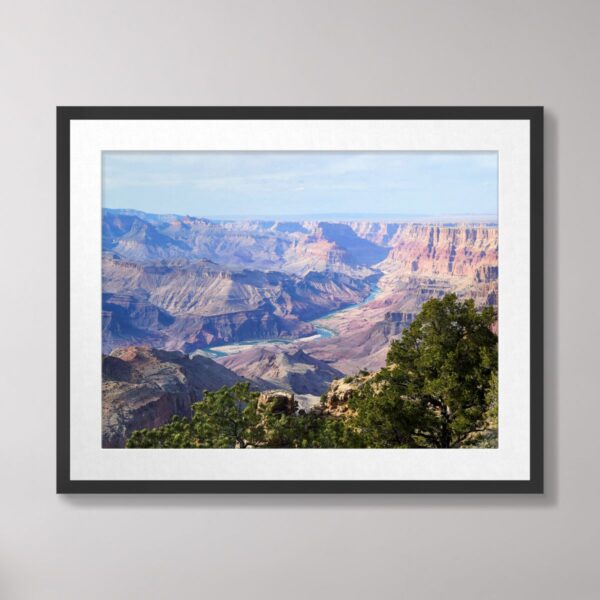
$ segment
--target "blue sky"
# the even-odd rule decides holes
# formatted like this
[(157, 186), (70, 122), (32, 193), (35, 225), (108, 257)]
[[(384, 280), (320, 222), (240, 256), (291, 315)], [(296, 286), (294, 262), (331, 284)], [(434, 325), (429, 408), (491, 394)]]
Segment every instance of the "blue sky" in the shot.
[(103, 204), (105, 208), (129, 208), (155, 213), (170, 213), (206, 217), (290, 217), (300, 215), (389, 216), (497, 215), (497, 153), (493, 152), (103, 152)]

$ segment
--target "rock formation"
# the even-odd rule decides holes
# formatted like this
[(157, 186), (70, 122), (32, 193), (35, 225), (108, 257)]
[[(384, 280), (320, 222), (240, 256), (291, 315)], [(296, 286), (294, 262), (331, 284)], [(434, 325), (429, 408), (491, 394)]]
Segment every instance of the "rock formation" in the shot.
[(258, 406), (260, 410), (267, 411), (272, 414), (292, 415), (296, 412), (298, 407), (293, 394), (287, 390), (280, 390), (276, 389), (263, 392), (259, 395), (258, 402)]
[(497, 228), (483, 225), (473, 226), (469, 225), (447, 226), (411, 224), (400, 227), (389, 243), (391, 248), (385, 260), (377, 265), (385, 273), (408, 276), (415, 274), (422, 277), (448, 276), (474, 278), (477, 270), (482, 267), (498, 267), (498, 245)]
[(276, 388), (288, 390), (300, 395), (319, 396), (327, 390), (331, 381), (343, 375), (343, 373), (324, 362), (314, 358), (295, 346), (288, 347), (274, 346), (256, 347), (240, 353), (217, 359), (219, 363), (241, 376), (254, 382), (258, 386), (264, 389)]
[(343, 416), (352, 413), (352, 409), (349, 406), (349, 401), (364, 384), (372, 380), (375, 375), (375, 373), (363, 372), (353, 376), (348, 376), (342, 379), (338, 379), (332, 382), (319, 407), (314, 408), (313, 411), (317, 413), (332, 416)]
[(202, 399), (205, 390), (214, 391), (223, 386), (231, 386), (244, 379), (208, 358), (197, 356), (191, 358), (180, 352), (171, 352), (145, 347), (126, 347), (114, 351), (102, 359), (103, 380), (102, 387), (102, 445), (107, 448), (124, 446), (126, 440), (134, 430), (157, 427), (168, 422), (173, 415), (191, 416), (191, 404)]

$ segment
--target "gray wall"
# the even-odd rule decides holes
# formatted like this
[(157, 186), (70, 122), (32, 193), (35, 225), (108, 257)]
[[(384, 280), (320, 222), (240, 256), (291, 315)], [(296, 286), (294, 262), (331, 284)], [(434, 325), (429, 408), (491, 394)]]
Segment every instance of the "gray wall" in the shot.
[[(596, 298), (600, 290), (595, 245), (599, 216), (598, 112), (599, 2), (382, 1), (378, 2), (72, 1), (1, 3), (0, 7), (2, 295), (0, 483), (0, 597), (4, 599), (269, 598), (595, 598), (599, 532), (597, 440), (599, 413)], [(547, 495), (541, 497), (59, 497), (54, 494), (55, 276), (55, 105), (315, 104), (332, 105), (499, 105), (540, 104), (546, 105), (546, 373)]]

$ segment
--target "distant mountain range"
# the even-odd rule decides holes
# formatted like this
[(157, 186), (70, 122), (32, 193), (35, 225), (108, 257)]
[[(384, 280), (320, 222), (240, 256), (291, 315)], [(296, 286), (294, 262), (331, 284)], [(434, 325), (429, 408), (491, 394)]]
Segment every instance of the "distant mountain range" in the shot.
[(113, 252), (123, 258), (143, 262), (169, 259), (208, 260), (229, 268), (279, 270), (300, 275), (313, 271), (333, 270), (363, 277), (373, 273), (367, 267), (385, 258), (387, 251), (366, 238), (356, 235), (350, 224), (319, 222), (287, 222), (251, 221), (217, 222), (199, 218), (168, 215), (144, 215), (136, 211), (104, 211), (102, 236), (103, 250)]
[[(329, 222), (359, 222), (423, 223), (449, 224), (468, 223), (482, 223), (497, 224), (497, 216), (493, 214), (475, 213), (448, 214), (384, 213), (377, 214), (371, 213), (352, 213), (261, 214), (245, 215), (240, 214), (218, 215), (206, 215), (202, 217), (214, 222), (255, 221), (288, 222), (320, 221)], [(181, 216), (173, 214), (165, 215), (156, 215), (133, 209), (107, 209), (105, 210), (126, 214), (155, 217), (159, 219)]]

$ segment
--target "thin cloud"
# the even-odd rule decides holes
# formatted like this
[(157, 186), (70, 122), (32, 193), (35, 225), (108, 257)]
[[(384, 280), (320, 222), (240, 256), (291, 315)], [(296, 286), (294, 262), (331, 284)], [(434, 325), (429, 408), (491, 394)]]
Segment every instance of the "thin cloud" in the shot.
[(103, 157), (104, 202), (106, 206), (135, 208), (152, 212), (178, 212), (208, 216), (214, 211), (236, 214), (251, 211), (295, 210), (294, 205), (300, 203), (309, 211), (325, 206), (332, 211), (364, 212), (371, 209), (383, 213), (421, 211), (429, 213), (495, 212), (497, 201), (497, 153), (433, 152), (106, 152)]

